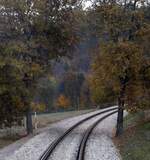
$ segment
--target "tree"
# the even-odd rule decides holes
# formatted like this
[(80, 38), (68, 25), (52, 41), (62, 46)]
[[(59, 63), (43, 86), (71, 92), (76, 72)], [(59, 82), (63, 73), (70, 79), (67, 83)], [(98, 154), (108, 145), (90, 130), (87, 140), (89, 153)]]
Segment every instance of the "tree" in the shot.
[(45, 104), (32, 102), (31, 105), (33, 111), (37, 112), (41, 112), (45, 110)]
[[(131, 85), (133, 88), (138, 86), (140, 82), (139, 81), (139, 74), (141, 67), (142, 62), (143, 64), (143, 59), (141, 49), (136, 45), (132, 43), (128, 42), (120, 42), (122, 43), (112, 44), (108, 44), (102, 47), (101, 48), (101, 52), (97, 58), (96, 56), (96, 59), (93, 65), (94, 77), (93, 81), (95, 90), (103, 94), (107, 94), (106, 90), (110, 87), (111, 87), (111, 91), (115, 93), (117, 95), (113, 98), (118, 98), (118, 103), (120, 111), (121, 112), (120, 117), (118, 117), (119, 121), (121, 124), (118, 124), (119, 129), (119, 133), (117, 133), (117, 135), (121, 133), (123, 128), (122, 123), (123, 119), (123, 110), (125, 106), (123, 105), (128, 105), (127, 101), (126, 100), (129, 95), (130, 92), (131, 94), (131, 87), (130, 89)], [(96, 86), (100, 87), (97, 90)]]
[[(1, 59), (5, 59), (5, 63), (10, 59), (18, 63), (21, 63), (23, 67), (20, 68), (22, 79), (23, 85), (27, 89), (27, 93), (24, 97), (25, 108), (27, 117), (27, 132), (32, 134), (32, 124), (31, 113), (32, 111), (30, 106), (37, 82), (38, 79), (46, 73), (50, 65), (50, 59), (56, 59), (63, 56), (69, 56), (75, 44), (77, 39), (75, 33), (74, 23), (75, 21), (72, 10), (78, 3), (77, 1), (73, 1), (57, 0), (59, 1), (51, 0), (53, 1), (42, 0), (38, 1), (34, 0), (24, 0), (20, 2), (19, 0), (14, 1), (12, 0), (9, 1), (1, 0), (0, 5), (2, 6), (0, 10), (1, 28), (1, 35), (0, 39), (2, 43), (0, 47), (1, 55)], [(65, 20), (67, 16), (67, 21)], [(13, 65), (15, 66), (15, 62)]]
[[(7, 63), (8, 64), (3, 63), (5, 64), (0, 64), (0, 114), (1, 112), (0, 121), (0, 125), (4, 124), (5, 126), (10, 127), (11, 127), (12, 123), (15, 121), (17, 116), (22, 116), (24, 111), (25, 105), (23, 98), (26, 94), (26, 90), (27, 91), (23, 85), (21, 79), (20, 72), (19, 68), (10, 63), (9, 64)], [(24, 89), (21, 88), (23, 87)], [(10, 80), (11, 78), (11, 82)]]
[(88, 75), (83, 83), (81, 90), (80, 101), (80, 103), (81, 107), (86, 108), (90, 108), (92, 105), (91, 94), (89, 84)]
[(81, 73), (73, 72), (71, 71), (67, 73), (66, 74), (64, 77), (63, 84), (64, 88), (63, 92), (65, 96), (66, 94), (67, 98), (68, 96), (71, 102), (71, 106), (74, 108), (79, 109), (80, 105), (81, 91), (82, 86), (84, 81), (84, 75)]
[(51, 112), (54, 108), (54, 101), (56, 97), (56, 95), (57, 83), (55, 78), (49, 75), (48, 76), (40, 79), (37, 85), (36, 94), (34, 96), (34, 101), (37, 103), (41, 103), (45, 104), (46, 108), (45, 109), (46, 111)]
[(56, 101), (56, 106), (57, 106), (64, 109), (70, 106), (70, 100), (66, 97), (64, 95), (60, 95), (58, 98), (57, 103)]
[[(134, 98), (134, 103), (140, 96), (141, 98), (142, 88), (140, 74), (143, 64), (147, 64), (148, 67), (149, 58), (145, 58), (145, 54), (146, 54), (144, 45), (141, 45), (138, 41), (140, 38), (140, 43), (143, 35), (138, 33), (144, 32), (142, 30), (148, 31), (149, 22), (145, 20), (142, 8), (143, 4), (139, 8), (138, 6), (140, 2), (136, 1), (132, 2), (125, 1), (125, 3), (122, 1), (104, 2), (100, 1), (95, 5), (94, 15), (99, 16), (99, 20), (94, 24), (95, 26), (97, 35), (99, 35), (99, 40), (101, 41), (100, 50), (96, 57), (92, 67), (93, 69), (93, 81), (95, 93), (104, 95), (108, 93), (106, 91), (109, 87), (117, 96), (119, 109), (118, 111), (117, 130), (116, 135), (120, 135), (123, 130), (123, 110), (125, 106), (133, 107), (127, 100), (132, 94), (132, 99), (132, 103)], [(140, 93), (138, 91), (140, 87)]]

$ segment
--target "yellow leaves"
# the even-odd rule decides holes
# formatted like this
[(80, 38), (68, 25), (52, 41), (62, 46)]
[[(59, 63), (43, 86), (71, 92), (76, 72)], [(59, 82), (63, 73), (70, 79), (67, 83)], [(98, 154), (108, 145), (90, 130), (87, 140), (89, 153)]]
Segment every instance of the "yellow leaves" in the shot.
[[(110, 92), (117, 94), (119, 93), (121, 86), (120, 77), (123, 79), (128, 78), (127, 86), (133, 85), (133, 81), (137, 81), (139, 78), (139, 73), (141, 69), (143, 62), (143, 53), (141, 48), (136, 44), (132, 42), (126, 42), (110, 43), (106, 42), (108, 43), (101, 46), (100, 52), (94, 60), (93, 64), (92, 65), (92, 73), (90, 82), (92, 93), (93, 98), (94, 96), (94, 100), (98, 100), (101, 101), (102, 99), (105, 100), (107, 99), (106, 95), (108, 96)], [(136, 89), (136, 93), (134, 90), (134, 94), (133, 97), (137, 97), (142, 92), (140, 88), (137, 87), (142, 85), (140, 84), (136, 85), (135, 84)], [(131, 91), (129, 86), (129, 92), (127, 92), (128, 96)]]
[[(108, 3), (104, 4), (100, 3), (100, 5), (95, 8), (96, 16), (100, 19), (97, 23), (98, 32), (100, 32), (102, 36), (100, 38), (104, 41), (100, 43), (100, 47), (99, 52), (94, 59), (92, 66), (91, 64), (92, 71), (90, 83), (92, 92), (92, 96), (97, 100), (103, 99), (105, 94), (107, 95), (109, 93), (107, 89), (109, 89), (118, 94), (120, 90), (122, 85), (126, 85), (125, 95), (126, 93), (126, 104), (130, 105), (130, 107), (135, 108), (137, 107), (137, 102), (142, 96), (145, 97), (145, 93), (143, 91), (142, 76), (143, 69), (150, 64), (149, 58), (149, 54), (150, 28), (149, 20), (145, 14), (147, 14), (143, 8), (135, 7), (135, 10), (130, 9), (121, 7), (116, 3)], [(145, 70), (144, 72), (145, 86), (146, 84), (145, 90), (149, 90), (147, 83), (149, 79), (146, 75), (150, 75)]]
[(105, 4), (100, 6), (99, 6), (96, 11), (97, 11), (97, 12), (101, 19), (101, 23), (105, 24), (104, 25), (104, 26), (103, 30), (107, 31), (111, 36), (113, 36), (121, 31), (125, 30), (126, 27), (127, 29), (129, 18), (128, 20), (128, 16), (126, 12), (123, 11), (125, 10), (118, 5), (116, 4)]
[(31, 68), (31, 72), (35, 73), (40, 71), (41, 68), (39, 64), (33, 63), (32, 62)]
[(139, 38), (142, 37), (140, 38), (145, 37), (149, 36), (150, 38), (150, 25), (146, 24), (145, 23), (145, 27), (144, 25), (138, 32), (137, 30), (137, 35)]
[(39, 103), (31, 102), (31, 107), (33, 111), (37, 111), (40, 112), (44, 111), (46, 107), (45, 104)]
[[(129, 68), (133, 71), (131, 72), (135, 72), (135, 73), (139, 71), (142, 61), (142, 52), (141, 48), (137, 45), (133, 43), (129, 42), (120, 42), (113, 46), (108, 45), (106, 50), (104, 50), (104, 59), (107, 59), (107, 64), (106, 63), (107, 69), (108, 70), (109, 68), (109, 72), (112, 72), (114, 74), (119, 74), (121, 75), (125, 73), (123, 72)], [(110, 65), (107, 65), (108, 63)]]
[(56, 101), (56, 106), (62, 108), (66, 108), (70, 106), (70, 100), (66, 97), (64, 95), (60, 95), (58, 98), (57, 103)]
[(22, 72), (28, 73), (29, 77), (32, 79), (33, 79), (40, 76), (43, 72), (42, 68), (39, 64), (32, 62), (31, 64), (27, 64), (29, 63), (27, 62), (24, 68), (24, 71)]

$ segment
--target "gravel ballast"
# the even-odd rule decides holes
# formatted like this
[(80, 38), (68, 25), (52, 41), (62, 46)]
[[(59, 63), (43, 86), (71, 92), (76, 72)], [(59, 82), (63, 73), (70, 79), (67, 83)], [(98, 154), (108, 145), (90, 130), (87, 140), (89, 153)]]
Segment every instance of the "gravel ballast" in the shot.
[[(51, 125), (50, 126), (48, 130), (34, 137), (27, 142), (18, 149), (14, 151), (11, 155), (5, 154), (7, 152), (0, 152), (0, 160), (38, 160), (40, 156), (45, 150), (49, 145), (51, 143), (69, 128), (76, 123), (81, 120), (89, 116), (98, 112), (100, 111), (96, 111), (94, 112), (72, 118), (66, 119)], [(103, 158), (106, 160), (119, 160), (120, 156), (112, 142), (111, 138), (113, 130), (116, 124), (116, 115), (109, 117), (109, 122), (108, 120), (104, 120), (103, 124), (99, 124), (97, 128), (93, 131), (94, 136), (95, 137), (91, 136), (88, 142), (88, 145), (86, 155), (86, 160), (90, 159), (91, 160), (104, 160), (98, 156), (102, 156), (106, 151), (106, 156)], [(100, 118), (100, 116), (96, 117), (91, 120), (86, 122), (77, 128), (72, 132), (70, 134), (63, 142), (55, 151), (50, 158), (50, 160), (74, 160), (76, 155), (77, 149), (83, 133), (89, 125), (96, 121), (96, 120)], [(98, 134), (97, 136), (94, 135)], [(94, 148), (92, 147), (95, 146)]]

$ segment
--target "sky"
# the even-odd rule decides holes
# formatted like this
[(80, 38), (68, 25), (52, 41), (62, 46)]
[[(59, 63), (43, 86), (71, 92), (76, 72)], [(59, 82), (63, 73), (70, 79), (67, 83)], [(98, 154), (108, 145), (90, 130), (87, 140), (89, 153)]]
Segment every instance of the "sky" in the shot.
[(86, 0), (86, 2), (84, 2), (84, 6), (86, 7), (83, 8), (87, 8), (91, 6), (91, 4), (90, 0), (88, 1)]

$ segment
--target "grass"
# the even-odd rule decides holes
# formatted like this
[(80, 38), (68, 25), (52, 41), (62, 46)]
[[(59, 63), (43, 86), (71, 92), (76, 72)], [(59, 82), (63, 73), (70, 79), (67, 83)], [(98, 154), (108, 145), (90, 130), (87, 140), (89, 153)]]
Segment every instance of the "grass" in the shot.
[(143, 115), (139, 114), (130, 115), (130, 114), (125, 118), (125, 130), (124, 134), (120, 137), (119, 138), (115, 138), (115, 142), (117, 145), (119, 149), (123, 160), (150, 160), (150, 122), (146, 122), (140, 121), (141, 116)]
[[(76, 111), (60, 112), (55, 113), (43, 114), (37, 115), (38, 127), (40, 130), (41, 131), (47, 126), (52, 123), (57, 122), (64, 119), (68, 118), (73, 117), (84, 114), (94, 111), (96, 109), (90, 109), (88, 110), (80, 110)], [(14, 143), (15, 141), (20, 139), (24, 137), (25, 134), (26, 136), (26, 132), (24, 127), (15, 127), (12, 129), (10, 129), (14, 131), (12, 131), (12, 135), (7, 133), (9, 132), (6, 129), (5, 131), (1, 130), (0, 131), (0, 149), (1, 149), (9, 145), (10, 144)], [(35, 119), (34, 115), (32, 118), (33, 118), (33, 126), (34, 128)], [(36, 130), (35, 132), (35, 136), (38, 132), (36, 134)]]
[(139, 124), (140, 122), (144, 117), (144, 113), (142, 112), (137, 112), (139, 113), (134, 113), (130, 114), (130, 113), (125, 117), (124, 118), (124, 128), (125, 130), (131, 127), (133, 127)]
[[(94, 109), (91, 109), (87, 110), (80, 110), (76, 111), (60, 112), (45, 114), (43, 114), (37, 115), (38, 127), (39, 128), (45, 127), (49, 124), (59, 121), (64, 119), (73, 117), (84, 114), (94, 111)], [(33, 127), (34, 125), (36, 120), (34, 116), (32, 117), (33, 121)]]
[(11, 144), (16, 141), (16, 139), (6, 138), (0, 138), (0, 149), (4, 147), (5, 146), (7, 146)]

